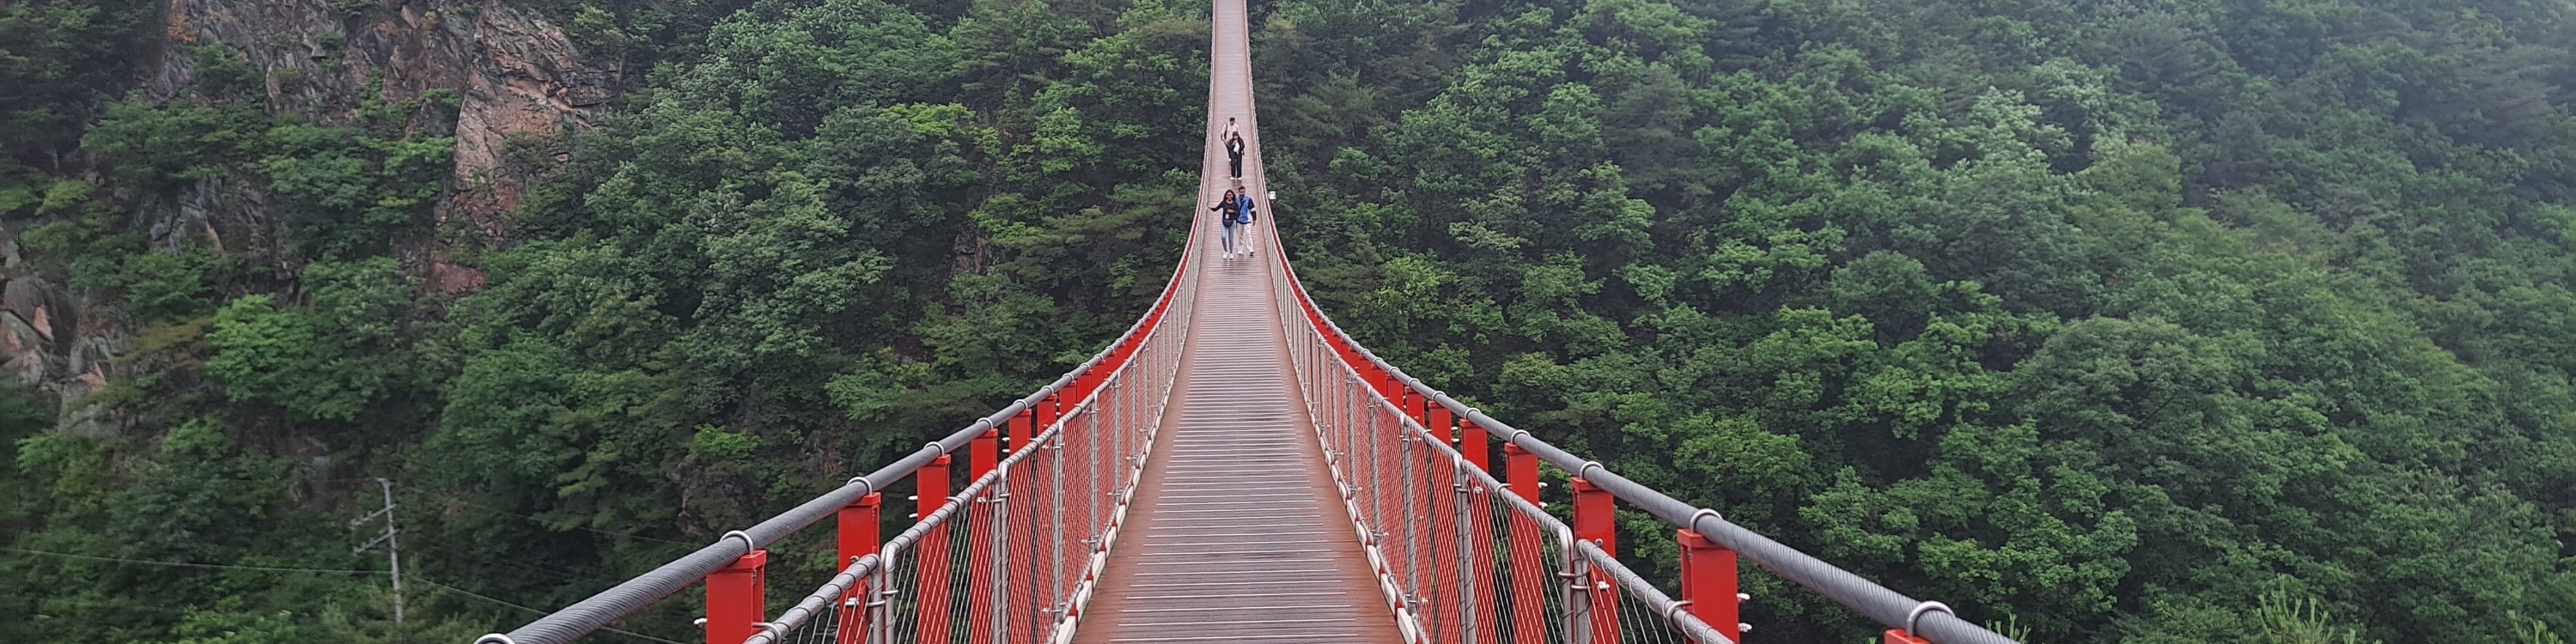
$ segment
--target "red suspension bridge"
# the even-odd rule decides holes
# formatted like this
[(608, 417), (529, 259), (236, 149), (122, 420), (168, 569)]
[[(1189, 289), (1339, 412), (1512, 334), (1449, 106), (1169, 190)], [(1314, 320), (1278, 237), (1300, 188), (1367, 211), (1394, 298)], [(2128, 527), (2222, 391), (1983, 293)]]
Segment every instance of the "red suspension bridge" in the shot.
[[(476, 644), (561, 644), (610, 625), (665, 597), (701, 585), (706, 593), (705, 638), (711, 644), (1063, 644), (1074, 642), (1129, 644), (1352, 642), (1495, 644), (1670, 642), (1729, 644), (1751, 637), (1739, 617), (1738, 562), (1749, 561), (1884, 625), (1886, 644), (1997, 644), (2011, 640), (1958, 618), (1943, 604), (1907, 597), (1632, 481), (1461, 404), (1377, 358), (1345, 334), (1310, 301), (1265, 220), (1242, 231), (1249, 256), (1220, 254), (1213, 217), (1194, 212), (1190, 244), (1156, 304), (1107, 349), (1029, 398), (839, 488), (569, 607)], [(1208, 128), (1200, 191), (1203, 201), (1240, 186), (1269, 214), (1250, 79), (1244, 0), (1214, 1)], [(831, 518), (840, 572), (784, 611), (770, 614), (768, 545)], [(1614, 508), (1623, 503), (1669, 523), (1680, 550), (1678, 599), (1619, 563)], [(915, 524), (890, 539), (881, 539), (882, 491), (907, 478), (914, 487)], [(1542, 510), (1541, 467), (1559, 468), (1571, 481), (1572, 526)], [(1243, 179), (1232, 179), (1218, 133), (1228, 117), (1240, 119), (1247, 146)], [(967, 484), (952, 490), (961, 451)]]

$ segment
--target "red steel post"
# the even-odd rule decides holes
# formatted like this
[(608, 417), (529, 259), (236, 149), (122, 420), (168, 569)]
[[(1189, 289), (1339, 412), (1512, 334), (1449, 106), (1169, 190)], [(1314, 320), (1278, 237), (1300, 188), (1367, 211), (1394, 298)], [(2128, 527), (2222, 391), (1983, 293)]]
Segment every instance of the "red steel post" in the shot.
[[(880, 540), (882, 493), (870, 493), (837, 511), (838, 564), (845, 568), (857, 558), (878, 552)], [(835, 609), (841, 613), (840, 620), (844, 625), (838, 632), (835, 644), (862, 644), (866, 631), (866, 585), (869, 577), (863, 575)]]
[(1585, 478), (1577, 477), (1572, 479), (1574, 532), (1577, 539), (1594, 542), (1606, 553), (1616, 556), (1617, 552), (1615, 522), (1615, 497), (1611, 493), (1592, 484)]
[(1487, 432), (1473, 420), (1459, 418), (1461, 435), (1459, 449), (1466, 460), (1480, 471), (1491, 473), (1496, 472), (1492, 466), (1490, 446)]
[(1914, 636), (1906, 631), (1899, 629), (1891, 629), (1884, 632), (1883, 644), (1931, 644), (1928, 640)]
[(754, 550), (707, 577), (707, 619), (705, 631), (709, 644), (735, 644), (758, 633), (757, 623), (764, 621), (766, 550)]
[[(929, 644), (947, 644), (954, 630), (950, 607), (953, 601), (949, 576), (950, 560), (950, 542), (953, 524), (943, 524), (931, 530), (917, 543), (919, 571), (917, 584), (921, 594), (917, 599), (919, 610), (920, 641)], [(951, 489), (950, 470), (952, 456), (943, 454), (916, 471), (916, 521), (926, 520), (945, 503)]]
[[(1571, 480), (1573, 503), (1573, 531), (1577, 539), (1591, 542), (1613, 557), (1617, 554), (1615, 495), (1578, 476)], [(1590, 597), (1591, 643), (1621, 643), (1618, 607), (1615, 603), (1623, 594), (1611, 586), (1607, 576), (1596, 571), (1591, 579), (1583, 581), (1589, 586), (1584, 590)]]
[(917, 488), (915, 522), (919, 522), (945, 504), (951, 489), (950, 469), (953, 456), (942, 454), (918, 469), (915, 475)]
[(1525, 450), (1516, 444), (1506, 444), (1504, 448), (1507, 468), (1506, 484), (1523, 499), (1533, 504), (1539, 504), (1538, 460), (1535, 454)]
[[(1036, 605), (1030, 605), (1030, 599), (1038, 596), (1038, 574), (1030, 574), (1038, 569), (1038, 533), (1034, 527), (1041, 520), (1035, 510), (1047, 501), (1039, 487), (1015, 487), (1010, 531), (1010, 575), (1021, 578), (1012, 583), (1010, 611), (1017, 616), (1025, 616), (1025, 624), (1015, 620), (1018, 641), (1035, 641), (1040, 618)], [(1019, 453), (1038, 446), (1038, 401), (1010, 419), (1010, 453)], [(1031, 466), (1044, 466), (1037, 456), (1027, 456), (1015, 470), (1015, 477), (1026, 478)]]
[(1737, 554), (1694, 531), (1685, 529), (1676, 531), (1681, 553), (1681, 594), (1689, 612), (1722, 634), (1741, 642)]
[[(1545, 609), (1532, 610), (1524, 607), (1543, 607), (1544, 586), (1550, 585), (1536, 579), (1515, 578), (1512, 583), (1515, 644), (1537, 644), (1546, 640)], [(1508, 442), (1504, 447), (1507, 472), (1505, 484), (1516, 494), (1533, 505), (1540, 504), (1536, 455)], [(1509, 538), (1514, 545), (1509, 551), (1514, 558), (1534, 554), (1522, 552), (1520, 544), (1537, 542), (1540, 538), (1533, 520), (1508, 509), (1498, 510), (1509, 527)]]
[(1008, 431), (1005, 437), (1005, 449), (1012, 453), (1025, 449), (1036, 436), (1036, 431), (1033, 427), (1034, 404), (1029, 408), (1025, 409), (1008, 421)]
[(1057, 395), (1051, 395), (1033, 404), (1035, 427), (1030, 435), (1032, 439), (1037, 435), (1046, 431), (1057, 422), (1059, 410), (1056, 404)]
[(1431, 433), (1445, 445), (1458, 446), (1453, 414), (1448, 408), (1435, 402), (1428, 405), (1425, 422)]
[(857, 499), (837, 512), (837, 523), (838, 565), (845, 568), (856, 558), (877, 553), (880, 546), (881, 510), (882, 494), (872, 493)]
[[(1427, 427), (1433, 427), (1432, 410), (1441, 406), (1427, 395), (1416, 394), (1416, 407), (1412, 410), (1416, 421)], [(1447, 434), (1438, 427), (1433, 430), (1445, 438)]]
[(970, 462), (969, 481), (978, 480), (994, 469), (999, 461), (998, 449), (1000, 429), (989, 429), (970, 440)]
[[(1033, 447), (1037, 432), (1034, 428), (1035, 404), (1013, 417), (1007, 424), (1009, 431), (1005, 438), (1006, 453), (1015, 454)], [(1009, 548), (1014, 558), (1023, 561), (1034, 561), (1034, 532), (1026, 527), (1031, 521), (1038, 520), (1034, 513), (1022, 515), (1016, 513), (1026, 511), (1014, 509), (1016, 523), (1020, 524), (1007, 532), (1010, 540)], [(1031, 593), (1036, 592), (1032, 582), (1016, 583), (1011, 600), (1020, 605), (1011, 606), (1014, 615), (1024, 612), (1031, 613), (1030, 620), (1035, 620), (1035, 608), (1025, 605)], [(1023, 487), (1022, 497), (1035, 502), (1017, 507), (1032, 509), (1040, 507), (1047, 502), (1043, 492)], [(1027, 472), (1026, 468), (1041, 462), (1033, 458), (1023, 461), (1016, 472)], [(1023, 641), (1035, 641), (1019, 633)], [(1035, 621), (1030, 621), (1030, 629), (1036, 626)], [(1014, 571), (1015, 576), (1023, 573)]]

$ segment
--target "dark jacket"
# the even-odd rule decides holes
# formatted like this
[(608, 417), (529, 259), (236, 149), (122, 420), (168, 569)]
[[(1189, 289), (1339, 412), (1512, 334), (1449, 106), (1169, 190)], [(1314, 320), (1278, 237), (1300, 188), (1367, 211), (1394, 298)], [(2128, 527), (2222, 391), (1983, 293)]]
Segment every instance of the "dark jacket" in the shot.
[(1234, 199), (1221, 199), (1219, 204), (1208, 210), (1220, 212), (1220, 224), (1227, 226), (1235, 226), (1244, 201), (1239, 197)]
[(1242, 138), (1231, 138), (1226, 141), (1225, 147), (1229, 155), (1235, 157), (1242, 157), (1245, 153), (1245, 144)]

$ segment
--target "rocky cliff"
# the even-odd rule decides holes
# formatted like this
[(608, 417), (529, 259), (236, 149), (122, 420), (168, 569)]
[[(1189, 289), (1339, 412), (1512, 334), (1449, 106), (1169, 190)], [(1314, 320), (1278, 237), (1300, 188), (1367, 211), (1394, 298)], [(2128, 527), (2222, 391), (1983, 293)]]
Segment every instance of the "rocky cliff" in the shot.
[[(441, 230), (468, 231), (490, 242), (503, 236), (502, 216), (516, 208), (531, 176), (506, 158), (514, 145), (542, 153), (565, 132), (587, 127), (603, 114), (621, 79), (620, 61), (582, 53), (561, 28), (536, 12), (494, 1), (251, 0), (164, 0), (156, 40), (139, 67), (135, 96), (156, 103), (186, 101), (200, 71), (189, 53), (213, 46), (263, 74), (268, 110), (326, 124), (354, 123), (367, 105), (399, 105), (432, 96), (453, 96), (454, 109), (420, 109), (406, 126), (427, 137), (454, 137), (453, 171), (432, 212)], [(116, 367), (136, 329), (114, 308), (93, 303), (33, 273), (11, 233), (0, 239), (0, 376), (29, 379), (64, 406), (63, 421), (75, 429), (100, 430), (78, 403), (121, 374)], [(156, 248), (176, 248), (192, 240), (231, 250), (279, 242), (260, 185), (238, 179), (208, 178), (170, 198), (134, 204), (124, 224), (149, 231)], [(480, 286), (481, 274), (446, 262), (440, 240), (427, 235), (398, 244), (397, 254), (430, 288), (452, 293)]]

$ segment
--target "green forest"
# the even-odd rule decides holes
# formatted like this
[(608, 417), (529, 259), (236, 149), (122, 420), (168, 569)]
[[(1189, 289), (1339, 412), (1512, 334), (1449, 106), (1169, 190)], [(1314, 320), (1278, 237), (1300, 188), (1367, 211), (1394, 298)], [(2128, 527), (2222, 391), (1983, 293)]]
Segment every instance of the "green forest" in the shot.
[[(2030, 642), (2563, 643), (2576, 618), (2576, 7), (2553, 0), (1478, 0), (1276, 0), (1251, 7), (1263, 150), (1289, 255), (1324, 310), (1391, 362), (1529, 431), (1793, 546)], [(0, 6), (0, 220), (11, 243), (6, 277), (59, 283), (132, 332), (98, 392), (63, 402), (19, 382), (0, 392), (0, 642), (461, 642), (561, 606), (800, 501), (1047, 383), (1112, 340), (1159, 292), (1193, 213), (1206, 93), (1207, 5), (1148, 0), (515, 0), (632, 74), (598, 128), (516, 147), (511, 170), (538, 178), (497, 239), (435, 223), (430, 210), (450, 186), (456, 94), (366, 99), (354, 118), (324, 120), (268, 96), (284, 80), (216, 45), (167, 42), (159, 2), (24, 0)], [(1753, 641), (1875, 642), (1866, 620), (1747, 565)], [(262, 234), (165, 242), (144, 217), (209, 184), (265, 194)], [(393, 624), (382, 552), (350, 550), (375, 535), (379, 477), (390, 480), (403, 530), (405, 622)], [(686, 592), (595, 641), (688, 641), (697, 598)], [(1653, 577), (1673, 575), (1669, 527), (1641, 514), (1624, 519), (1623, 556)], [(832, 567), (829, 544), (812, 534), (784, 543), (774, 602)], [(431, 290), (411, 255), (429, 244), (488, 277), (479, 290)], [(182, 96), (148, 101), (134, 86), (158, 58), (194, 69)], [(355, 25), (395, 11), (473, 9), (443, 0), (335, 3)], [(66, 431), (63, 411), (105, 421)]]

